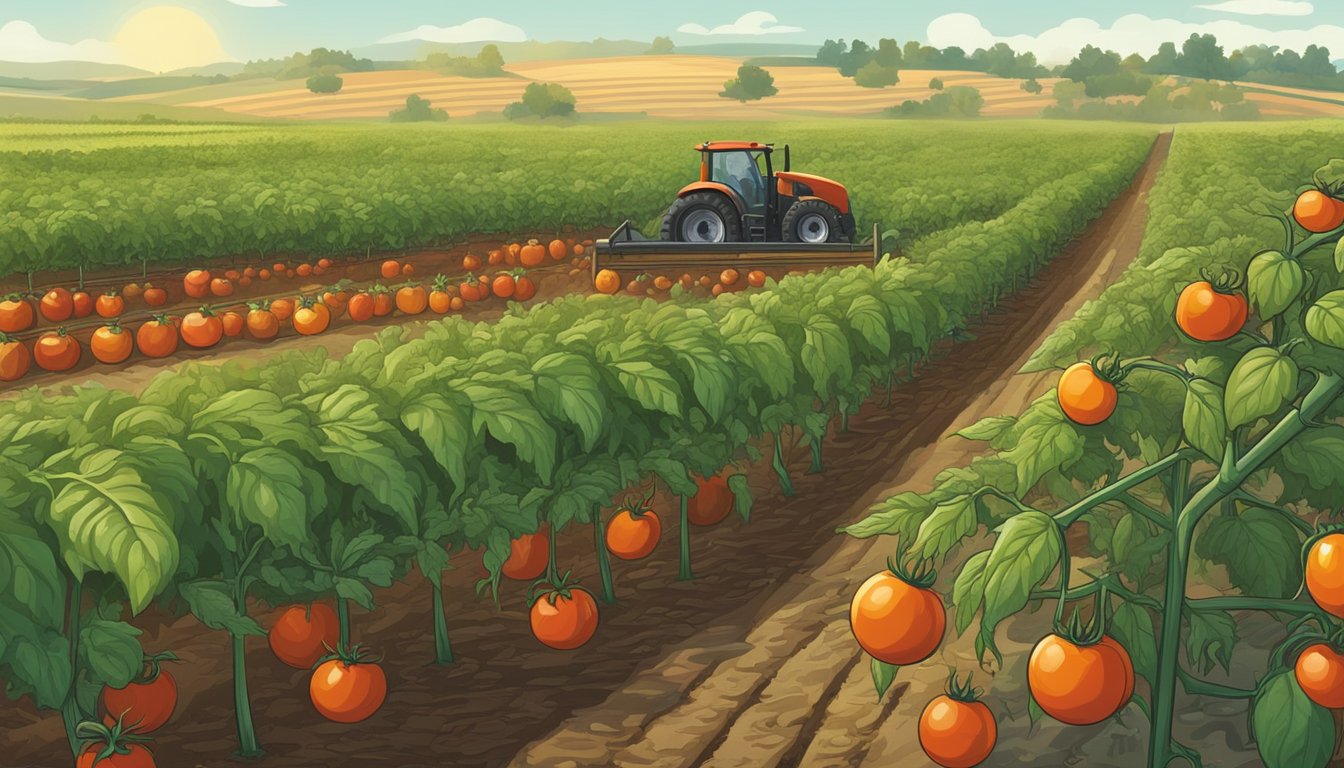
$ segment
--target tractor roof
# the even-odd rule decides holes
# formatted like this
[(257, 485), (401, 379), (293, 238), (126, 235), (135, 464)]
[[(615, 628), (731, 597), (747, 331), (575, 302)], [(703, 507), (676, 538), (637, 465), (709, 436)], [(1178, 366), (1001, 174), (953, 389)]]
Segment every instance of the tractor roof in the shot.
[(732, 141), (721, 141), (711, 142), (707, 141), (702, 144), (697, 144), (694, 148), (698, 151), (722, 151), (745, 150), (764, 150), (768, 151), (772, 149), (774, 145), (764, 143), (754, 142)]

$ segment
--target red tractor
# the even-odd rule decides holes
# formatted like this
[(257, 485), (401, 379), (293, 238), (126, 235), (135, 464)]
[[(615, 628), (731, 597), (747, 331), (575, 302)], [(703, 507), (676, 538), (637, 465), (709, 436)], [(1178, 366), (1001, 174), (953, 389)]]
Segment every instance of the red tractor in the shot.
[(823, 177), (790, 171), (789, 146), (784, 145), (784, 169), (776, 174), (772, 164), (773, 145), (754, 142), (706, 142), (695, 147), (701, 154), (700, 180), (684, 187), (665, 215), (661, 229), (661, 240), (697, 243), (741, 242), (843, 243), (854, 241), (856, 226), (845, 185)]

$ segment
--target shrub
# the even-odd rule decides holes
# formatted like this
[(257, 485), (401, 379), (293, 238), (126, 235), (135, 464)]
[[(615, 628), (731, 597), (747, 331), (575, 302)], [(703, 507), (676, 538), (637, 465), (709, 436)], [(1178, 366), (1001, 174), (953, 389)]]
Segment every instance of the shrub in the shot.
[(855, 83), (861, 87), (880, 88), (897, 84), (900, 80), (897, 68), (890, 66), (883, 66), (875, 60), (866, 64), (857, 71), (854, 77)]
[(944, 85), (943, 81), (939, 78), (935, 77), (930, 80), (928, 86), (931, 90), (938, 90), (940, 91), (944, 89)]
[(1039, 94), (1043, 92), (1043, 87), (1034, 77), (1023, 82), (1021, 86), (1022, 90), (1031, 94)]
[(887, 115), (894, 117), (954, 117), (961, 118), (978, 117), (985, 100), (977, 89), (966, 86), (954, 86), (931, 96), (928, 100), (922, 101), (907, 100), (897, 107), (888, 110)]
[(339, 92), (343, 86), (343, 80), (340, 76), (333, 74), (318, 74), (307, 79), (307, 87), (312, 93), (319, 94), (331, 94)]
[(390, 115), (391, 122), (408, 122), (445, 121), (450, 118), (445, 109), (437, 109), (431, 108), (431, 103), (417, 94), (413, 94), (407, 97), (406, 108), (392, 111)]

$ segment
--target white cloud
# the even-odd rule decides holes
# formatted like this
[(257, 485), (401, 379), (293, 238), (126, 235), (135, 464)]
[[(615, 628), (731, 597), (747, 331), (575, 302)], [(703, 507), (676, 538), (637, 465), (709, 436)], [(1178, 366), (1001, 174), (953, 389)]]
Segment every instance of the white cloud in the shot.
[(1107, 28), (1093, 19), (1073, 18), (1035, 35), (999, 36), (986, 29), (977, 17), (961, 12), (938, 17), (927, 27), (927, 44), (937, 47), (960, 46), (969, 52), (979, 48), (987, 48), (998, 42), (1005, 42), (1018, 51), (1032, 51), (1043, 64), (1067, 63), (1086, 43), (1123, 54), (1136, 53), (1151, 56), (1162, 42), (1175, 42), (1178, 46), (1192, 34), (1213, 34), (1226, 52), (1256, 44), (1275, 45), (1300, 52), (1311, 44), (1341, 48), (1340, 41), (1344, 39), (1344, 26), (1320, 25), (1306, 29), (1268, 30), (1233, 20), (1193, 23), (1167, 19), (1154, 19), (1138, 14), (1123, 15)]
[(677, 28), (678, 32), (696, 35), (735, 35), (756, 36), (768, 34), (782, 34), (806, 31), (799, 27), (779, 25), (778, 20), (773, 14), (763, 11), (753, 11), (743, 15), (733, 23), (717, 26), (711, 29), (697, 23), (687, 23)]
[(255, 8), (268, 8), (283, 7), (287, 4), (279, 0), (227, 0), (232, 4), (244, 7)]
[(1304, 16), (1310, 15), (1315, 11), (1311, 2), (1297, 2), (1290, 0), (1227, 0), (1216, 4), (1199, 5), (1195, 6), (1201, 9), (1227, 13), (1247, 15)]
[(72, 44), (45, 39), (30, 22), (15, 20), (0, 26), (0, 60), (34, 63), (72, 60), (105, 63), (120, 63), (121, 57), (115, 46), (110, 43), (89, 38)]
[(418, 40), (439, 43), (461, 43), (491, 41), (506, 42), (525, 42), (527, 38), (526, 33), (519, 27), (491, 18), (477, 18), (456, 26), (444, 27), (429, 25), (422, 25), (413, 30), (384, 37), (378, 43), (394, 43)]

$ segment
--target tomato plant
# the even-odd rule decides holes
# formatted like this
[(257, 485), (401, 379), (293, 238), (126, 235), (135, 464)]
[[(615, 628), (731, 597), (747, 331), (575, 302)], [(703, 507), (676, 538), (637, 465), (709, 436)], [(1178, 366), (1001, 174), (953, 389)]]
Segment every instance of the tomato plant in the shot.
[[(993, 545), (963, 558), (951, 592), (958, 634), (977, 624), (976, 648), (1001, 662), (995, 631), (1006, 618), (1047, 601), (1055, 603), (1055, 630), (1036, 645), (1027, 664), (1031, 712), (1074, 724), (1097, 723), (1134, 700), (1149, 718), (1148, 767), (1158, 768), (1180, 758), (1199, 766), (1198, 752), (1172, 738), (1176, 692), (1249, 702), (1253, 738), (1269, 768), (1325, 766), (1336, 750), (1333, 683), (1338, 679), (1344, 586), (1339, 527), (1317, 510), (1335, 508), (1344, 491), (1344, 354), (1343, 225), (1322, 232), (1296, 227), (1290, 211), (1277, 211), (1284, 242), (1250, 257), (1247, 290), (1255, 310), (1248, 321), (1237, 301), (1214, 322), (1179, 301), (1167, 328), (1186, 335), (1180, 363), (1148, 357), (1113, 362), (1106, 377), (1121, 385), (1107, 419), (1075, 418), (1064, 381), (1018, 417), (989, 417), (958, 434), (989, 443), (994, 452), (941, 475), (933, 492), (896, 494), (847, 531), (856, 536), (894, 534), (905, 557), (942, 561), (984, 525), (995, 533)], [(1254, 687), (1242, 688), (1207, 678), (1214, 666), (1229, 667), (1238, 632), (1234, 612), (1257, 611), (1281, 622), (1284, 638), (1269, 651), (1266, 669)], [(1191, 597), (1188, 588), (1196, 564), (1221, 566), (1240, 594)], [(1085, 524), (1088, 555), (1099, 559), (1080, 583), (1071, 568), (1071, 528)], [(1091, 602), (1092, 624), (1064, 623), (1065, 607)], [(890, 682), (892, 670), (874, 662), (874, 680)]]

